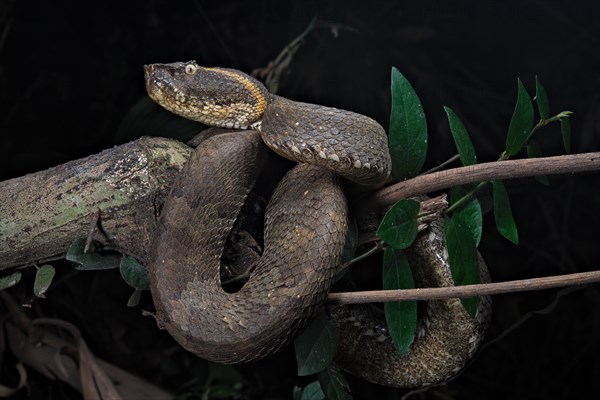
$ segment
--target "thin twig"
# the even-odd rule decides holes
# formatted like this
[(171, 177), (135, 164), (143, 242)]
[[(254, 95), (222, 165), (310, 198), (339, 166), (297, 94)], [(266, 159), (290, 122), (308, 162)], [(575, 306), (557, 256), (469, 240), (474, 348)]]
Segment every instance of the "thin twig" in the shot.
[(455, 154), (447, 160), (436, 166), (422, 173), (423, 175), (432, 173), (441, 170), (448, 165), (457, 160), (460, 158), (460, 154)]
[(219, 31), (214, 25), (211, 20), (205, 12), (199, 1), (195, 0), (194, 4), (196, 8), (200, 13), (203, 19), (206, 24), (226, 53), (230, 59), (233, 65), (238, 65), (237, 59), (234, 54), (234, 53), (231, 49), (227, 44)]
[(383, 250), (383, 246), (382, 242), (376, 242), (374, 246), (369, 250), (359, 255), (345, 263), (343, 267), (346, 268), (353, 264), (363, 260), (369, 257), (374, 254), (379, 252)]
[(500, 342), (508, 335), (520, 327), (536, 315), (547, 315), (555, 309), (561, 297), (569, 294), (581, 289), (583, 286), (574, 286), (561, 289), (550, 304), (540, 309), (528, 312), (525, 314), (509, 327), (497, 336), (483, 344), (480, 351), (489, 346)]
[(263, 79), (266, 87), (271, 93), (276, 94), (278, 90), (280, 79), (284, 71), (288, 69), (295, 54), (304, 43), (305, 38), (313, 31), (317, 29), (326, 28), (330, 29), (333, 34), (336, 38), (340, 30), (352, 31), (356, 32), (357, 30), (351, 27), (332, 22), (320, 21), (315, 17), (310, 22), (303, 32), (284, 47), (277, 57), (265, 67), (256, 69), (252, 71), (251, 75)]
[(594, 271), (520, 280), (482, 284), (436, 288), (426, 288), (395, 290), (382, 290), (355, 292), (330, 293), (326, 303), (335, 305), (414, 300), (434, 300), (471, 297), (476, 296), (538, 290), (600, 282), (600, 271)]

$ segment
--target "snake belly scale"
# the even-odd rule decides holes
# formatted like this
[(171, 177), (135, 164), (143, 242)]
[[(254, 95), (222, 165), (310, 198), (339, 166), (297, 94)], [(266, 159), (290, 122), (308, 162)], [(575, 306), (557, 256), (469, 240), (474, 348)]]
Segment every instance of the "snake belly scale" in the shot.
[[(213, 126), (245, 130), (211, 137), (199, 145), (177, 179), (164, 205), (155, 237), (149, 268), (151, 290), (158, 320), (183, 347), (203, 358), (218, 362), (235, 363), (255, 360), (280, 350), (307, 321), (324, 300), (339, 266), (348, 228), (348, 208), (345, 196), (338, 184), (338, 174), (362, 186), (374, 188), (382, 185), (390, 173), (391, 165), (385, 130), (371, 118), (344, 110), (297, 102), (270, 94), (260, 82), (237, 70), (200, 67), (195, 62), (145, 65), (146, 86), (150, 97), (163, 107), (181, 116)], [(415, 342), (405, 357), (399, 357), (390, 346), (391, 340), (378, 314), (365, 307), (334, 307), (332, 316), (340, 326), (342, 353), (336, 358), (341, 367), (374, 382), (394, 386), (419, 386), (443, 382), (457, 373), (473, 354), (481, 341), (489, 313), (489, 299), (482, 299), (476, 319), (468, 316), (458, 300), (431, 302)], [(227, 293), (221, 287), (219, 269), (225, 241), (265, 159), (267, 147), (274, 152), (300, 163), (286, 174), (273, 193), (265, 214), (263, 255), (247, 283), (236, 293)], [(422, 272), (415, 272), (416, 284), (438, 286), (453, 285), (444, 250), (443, 237), (433, 230), (419, 238), (409, 257)], [(485, 264), (481, 261), (482, 278), (488, 277)]]

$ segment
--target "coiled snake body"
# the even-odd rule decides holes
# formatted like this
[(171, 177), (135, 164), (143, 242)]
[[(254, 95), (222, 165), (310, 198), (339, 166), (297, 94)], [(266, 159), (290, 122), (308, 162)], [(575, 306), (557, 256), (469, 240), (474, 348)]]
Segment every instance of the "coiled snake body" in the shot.
[[(182, 116), (214, 126), (239, 129), (260, 128), (210, 137), (196, 149), (175, 183), (162, 211), (149, 266), (151, 289), (159, 321), (182, 346), (201, 357), (217, 362), (234, 363), (255, 360), (279, 350), (321, 305), (337, 272), (348, 228), (347, 201), (338, 184), (338, 174), (361, 185), (375, 187), (384, 184), (391, 168), (385, 131), (374, 120), (362, 115), (332, 108), (296, 102), (272, 95), (256, 80), (236, 70), (200, 67), (195, 62), (149, 65), (145, 67), (146, 86), (150, 97), (167, 109)], [(342, 352), (337, 360), (343, 368), (377, 383), (395, 386), (419, 386), (443, 382), (458, 372), (479, 345), (490, 306), (486, 299), (481, 302), (477, 318), (471, 318), (457, 300), (428, 302), (428, 315), (408, 354), (402, 358), (398, 356), (379, 316), (364, 307), (336, 307), (331, 312), (335, 320), (344, 326), (340, 330)], [(264, 143), (278, 154), (301, 163), (286, 174), (273, 193), (265, 215), (263, 256), (247, 282), (237, 293), (227, 293), (221, 287), (219, 269), (225, 241), (265, 158)], [(418, 239), (410, 256), (418, 284), (430, 286), (453, 285), (444, 253), (443, 235), (433, 228)], [(482, 261), (483, 277), (488, 276)]]

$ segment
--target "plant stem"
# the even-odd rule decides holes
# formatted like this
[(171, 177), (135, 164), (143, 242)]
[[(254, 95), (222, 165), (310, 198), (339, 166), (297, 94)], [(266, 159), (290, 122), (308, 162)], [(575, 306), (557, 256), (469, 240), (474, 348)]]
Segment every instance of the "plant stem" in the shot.
[(384, 248), (383, 242), (379, 241), (376, 241), (374, 247), (362, 254), (350, 260), (344, 264), (344, 268), (345, 268), (351, 265), (367, 258), (374, 254), (375, 254), (380, 251)]
[(423, 175), (438, 171), (445, 167), (447, 165), (451, 163), (460, 158), (460, 154), (455, 154), (447, 160), (436, 166), (422, 173), (421, 175)]
[(600, 271), (593, 271), (579, 273), (511, 281), (459, 286), (392, 290), (381, 290), (357, 292), (348, 292), (330, 293), (326, 303), (334, 305), (415, 300), (434, 300), (471, 297), (477, 296), (547, 289), (559, 287), (579, 285), (600, 282)]
[(459, 208), (463, 205), (479, 192), (487, 183), (490, 183), (487, 181), (483, 181), (485, 182), (480, 182), (476, 187), (449, 207), (446, 209), (445, 213), (446, 215), (455, 210)]
[(358, 205), (353, 211), (357, 218), (359, 229), (365, 231), (375, 230), (379, 223), (380, 217), (386, 209), (399, 200), (445, 189), (454, 186), (485, 181), (519, 178), (537, 175), (547, 175), (597, 171), (600, 170), (600, 152), (594, 152), (549, 157), (512, 160), (477, 164), (466, 167), (460, 167), (419, 176), (380, 189)]

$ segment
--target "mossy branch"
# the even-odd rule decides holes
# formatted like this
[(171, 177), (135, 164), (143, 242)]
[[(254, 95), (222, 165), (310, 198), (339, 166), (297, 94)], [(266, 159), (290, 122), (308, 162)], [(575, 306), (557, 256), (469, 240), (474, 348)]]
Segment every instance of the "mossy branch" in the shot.
[[(103, 229), (96, 230), (94, 239), (145, 262), (153, 230), (166, 193), (189, 156), (191, 148), (175, 141), (157, 138), (143, 138), (136, 141), (109, 149), (97, 155), (74, 161), (43, 171), (6, 181), (0, 183), (0, 270), (33, 264), (63, 256), (74, 239), (88, 237), (91, 218)], [(392, 204), (400, 199), (471, 182), (522, 177), (543, 174), (547, 175), (600, 170), (600, 152), (573, 155), (486, 163), (431, 173), (381, 189), (373, 194), (357, 208), (361, 230), (368, 230), (371, 223), (375, 229), (379, 221), (378, 217)]]

